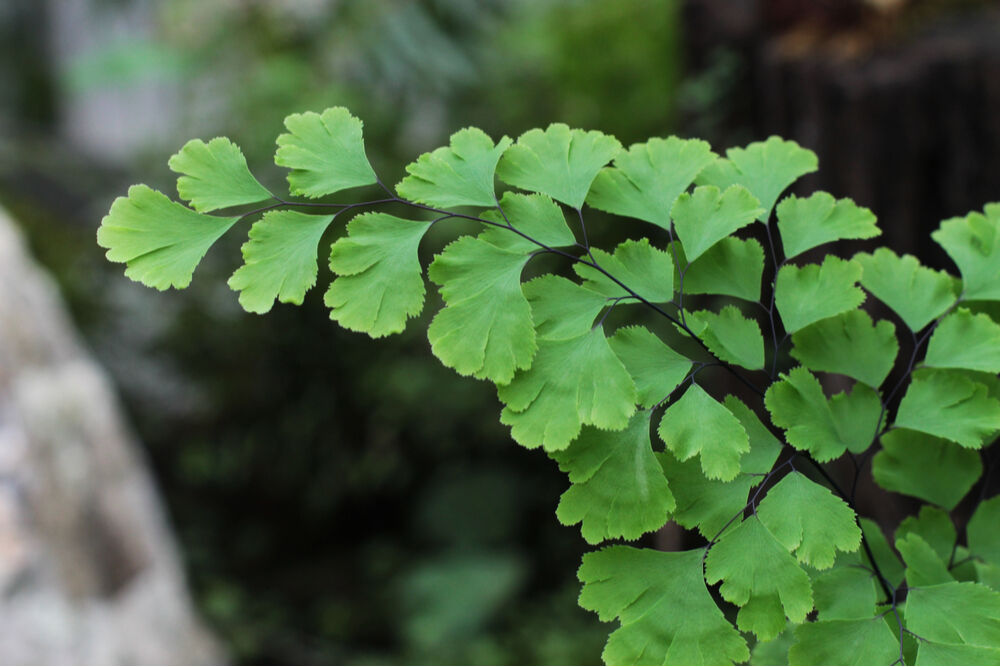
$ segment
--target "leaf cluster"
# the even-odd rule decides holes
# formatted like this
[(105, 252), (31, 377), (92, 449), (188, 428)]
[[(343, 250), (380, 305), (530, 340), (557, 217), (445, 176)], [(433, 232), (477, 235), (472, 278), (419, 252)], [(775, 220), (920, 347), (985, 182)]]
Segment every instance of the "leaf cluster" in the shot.
[[(624, 148), (613, 136), (557, 124), (496, 141), (474, 127), (458, 131), (446, 145), (419, 157), (393, 190), (383, 184), (366, 158), (361, 122), (342, 107), (290, 116), (277, 142), (276, 164), (289, 170), (289, 199), (274, 194), (253, 177), (239, 148), (225, 138), (189, 141), (170, 161), (183, 205), (141, 184), (114, 202), (97, 235), (110, 260), (126, 264), (126, 276), (158, 289), (186, 287), (210, 245), (240, 222), (254, 217), (240, 266), (228, 282), (247, 311), (264, 314), (277, 302), (300, 304), (318, 279), (319, 246), (333, 234), (324, 302), (339, 325), (377, 338), (399, 332), (423, 309), (429, 278), (444, 302), (427, 329), (431, 351), (450, 369), (496, 385), (502, 421), (522, 447), (543, 450), (569, 478), (555, 515), (591, 544), (637, 539), (673, 522), (701, 537), (702, 546), (674, 553), (613, 543), (583, 557), (580, 605), (618, 623), (603, 654), (608, 664), (727, 664), (776, 660), (793, 664), (1000, 663), (1000, 501), (979, 502), (961, 542), (951, 514), (984, 475), (981, 456), (1000, 434), (1000, 328), (992, 302), (1000, 301), (1000, 204), (944, 222), (933, 237), (956, 263), (957, 278), (884, 248), (846, 258), (814, 251), (825, 244), (879, 235), (872, 211), (824, 192), (781, 198), (791, 184), (818, 167), (814, 153), (777, 136), (717, 155), (705, 141), (667, 137)], [(892, 545), (874, 522), (858, 515), (857, 484), (868, 466), (879, 487), (926, 503), (898, 527)], [(425, 272), (419, 251), (429, 228), (448, 219), (475, 227), (436, 252)], [(632, 236), (612, 249), (592, 246), (585, 221), (595, 213)], [(727, 373), (741, 391), (720, 397), (699, 373)], [(854, 480), (837, 480), (827, 465), (844, 457), (853, 464)], [(539, 275), (527, 266), (540, 256), (556, 257), (559, 269)], [(360, 187), (376, 194), (340, 204), (329, 199)], [(615, 328), (613, 309), (633, 319)]]

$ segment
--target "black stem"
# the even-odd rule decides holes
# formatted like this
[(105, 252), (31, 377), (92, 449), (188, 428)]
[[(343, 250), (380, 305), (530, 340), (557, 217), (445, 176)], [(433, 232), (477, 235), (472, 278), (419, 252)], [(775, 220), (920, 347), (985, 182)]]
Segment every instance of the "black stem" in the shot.
[(848, 497), (836, 482), (819, 462), (814, 459), (810, 453), (801, 451), (798, 453), (809, 461), (834, 490), (850, 507), (855, 515), (855, 520), (861, 532), (861, 542), (878, 579), (887, 600), (891, 600), (895, 589), (888, 581), (879, 567), (861, 525), (856, 508), (852, 499)]
[[(465, 219), (508, 230), (533, 243), (546, 252), (554, 254), (595, 269), (624, 290), (632, 297), (679, 327), (713, 357), (717, 358), (703, 341), (683, 322), (668, 313), (659, 306), (640, 295), (602, 267), (595, 261), (589, 261), (578, 256), (547, 245), (514, 227), (470, 215), (453, 213), (453, 217)], [(731, 365), (719, 359), (724, 368), (760, 397), (764, 397), (764, 392), (744, 376)], [(406, 200), (398, 197), (394, 197), (394, 202), (439, 214), (449, 212), (439, 208)]]

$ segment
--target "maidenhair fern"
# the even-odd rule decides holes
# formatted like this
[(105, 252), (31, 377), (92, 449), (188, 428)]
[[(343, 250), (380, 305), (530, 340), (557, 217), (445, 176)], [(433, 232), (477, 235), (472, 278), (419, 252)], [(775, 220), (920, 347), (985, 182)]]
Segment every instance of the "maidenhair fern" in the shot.
[[(360, 121), (343, 108), (289, 116), (274, 161), (289, 171), (290, 194), (314, 200), (368, 185), (374, 196), (345, 203), (293, 201), (274, 194), (253, 177), (240, 150), (229, 139), (192, 140), (170, 161), (184, 206), (141, 184), (114, 202), (97, 235), (110, 260), (127, 264), (126, 276), (158, 289), (186, 287), (210, 245), (238, 223), (257, 216), (230, 284), (246, 311), (265, 313), (278, 301), (299, 304), (318, 278), (318, 248), (330, 226), (353, 214), (329, 252), (332, 281), (323, 300), (342, 327), (379, 337), (400, 332), (423, 308), (426, 286), (418, 248), (431, 226), (453, 218), (480, 228), (442, 248), (426, 270), (445, 303), (429, 324), (430, 350), (457, 373), (494, 382), (514, 441), (552, 457), (570, 481), (555, 514), (592, 544), (638, 539), (674, 521), (703, 545), (674, 553), (613, 543), (582, 557), (580, 605), (621, 625), (610, 635), (603, 658), (613, 664), (719, 664), (784, 661), (794, 664), (1000, 664), (1000, 498), (985, 499), (990, 467), (982, 462), (1000, 432), (1000, 327), (994, 302), (1000, 301), (1000, 204), (943, 223), (933, 237), (956, 263), (960, 279), (883, 248), (848, 259), (816, 253), (818, 245), (879, 234), (871, 211), (825, 193), (780, 197), (797, 178), (818, 169), (814, 153), (775, 137), (716, 155), (705, 142), (669, 137), (623, 148), (614, 137), (555, 124), (496, 142), (475, 127), (456, 132), (448, 145), (418, 157), (394, 190), (383, 185), (366, 158)], [(873, 521), (858, 516), (857, 488), (869, 465), (878, 486), (928, 503), (898, 527), (892, 544)], [(611, 249), (591, 246), (586, 216), (635, 236)], [(711, 369), (727, 371), (734, 395), (721, 396), (698, 375)], [(527, 266), (540, 256), (555, 257), (558, 271), (524, 280)], [(965, 530), (957, 531), (951, 513), (979, 482), (981, 493), (957, 517), (972, 515)], [(829, 464), (846, 458), (849, 473)], [(496, 193), (496, 178), (512, 189)]]

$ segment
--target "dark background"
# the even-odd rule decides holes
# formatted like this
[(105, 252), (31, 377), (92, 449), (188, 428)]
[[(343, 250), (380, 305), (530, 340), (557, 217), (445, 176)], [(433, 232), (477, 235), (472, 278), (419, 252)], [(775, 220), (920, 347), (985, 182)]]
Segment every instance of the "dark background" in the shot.
[(333, 663), (351, 662), (596, 663), (609, 628), (576, 607), (575, 570), (586, 547), (577, 529), (559, 526), (553, 511), (566, 482), (551, 460), (510, 443), (491, 385), (457, 377), (431, 357), (424, 330), (437, 296), (405, 334), (375, 342), (331, 324), (315, 289), (303, 307), (279, 306), (265, 318), (244, 314), (224, 282), (239, 262), (239, 234), (217, 244), (185, 292), (156, 293), (123, 279), (121, 266), (105, 263), (93, 235), (111, 200), (134, 181), (175, 192), (166, 160), (187, 138), (226, 135), (241, 145), (260, 180), (282, 190), (283, 174), (272, 165), (274, 142), (286, 114), (343, 104), (363, 119), (370, 160), (387, 184), (397, 182), (406, 163), (468, 124), (498, 137), (557, 121), (613, 133), (625, 144), (670, 134), (705, 137), (719, 150), (777, 133), (817, 151), (821, 170), (801, 185), (852, 197), (878, 214), (888, 246), (948, 266), (927, 235), (942, 220), (1000, 199), (1000, 13), (993, 2), (949, 0), (617, 0), (236, 1), (5, 0), (0, 5), (0, 202), (21, 221), (36, 256), (56, 274), (84, 336), (114, 376), (152, 464), (183, 551), (195, 600), (236, 662)]

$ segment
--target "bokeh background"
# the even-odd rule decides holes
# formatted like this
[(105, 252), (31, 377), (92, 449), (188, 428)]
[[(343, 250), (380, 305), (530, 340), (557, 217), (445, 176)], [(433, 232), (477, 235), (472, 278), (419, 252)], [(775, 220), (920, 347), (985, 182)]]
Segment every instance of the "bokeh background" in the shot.
[(1000, 199), (1000, 11), (994, 2), (971, 0), (414, 0), (3, 0), (0, 4), (0, 202), (20, 228), (34, 257), (52, 273), (88, 348), (111, 374), (167, 511), (195, 609), (229, 661), (245, 663), (597, 663), (609, 628), (576, 606), (575, 570), (586, 547), (577, 529), (559, 526), (553, 510), (567, 482), (551, 460), (510, 443), (489, 384), (459, 378), (432, 357), (423, 331), (437, 299), (405, 334), (375, 342), (329, 323), (317, 289), (303, 307), (279, 306), (265, 318), (244, 314), (224, 282), (239, 262), (239, 234), (216, 245), (185, 292), (156, 293), (125, 280), (120, 266), (105, 262), (93, 236), (112, 199), (136, 181), (174, 193), (166, 159), (188, 138), (227, 135), (240, 145), (261, 182), (281, 190), (284, 176), (273, 164), (274, 139), (286, 114), (342, 104), (363, 119), (370, 160), (387, 184), (399, 181), (405, 164), (464, 126), (477, 125), (495, 137), (558, 121), (613, 133), (625, 144), (670, 134), (705, 137), (719, 150), (777, 133), (817, 151), (821, 170), (801, 185), (852, 197), (878, 214), (888, 245), (942, 267), (947, 264), (927, 236), (940, 220)]

